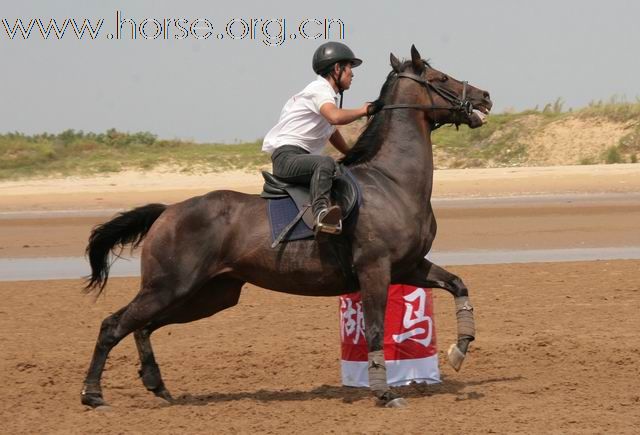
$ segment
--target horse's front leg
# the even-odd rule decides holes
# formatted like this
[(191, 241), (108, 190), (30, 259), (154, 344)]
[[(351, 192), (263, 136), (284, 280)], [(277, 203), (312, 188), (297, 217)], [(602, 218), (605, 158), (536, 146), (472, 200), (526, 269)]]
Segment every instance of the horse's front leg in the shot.
[(387, 300), (388, 287), (390, 280), (390, 272), (389, 261), (385, 258), (381, 258), (373, 263), (358, 267), (358, 277), (360, 285), (363, 312), (365, 327), (365, 335), (368, 347), (368, 373), (370, 389), (383, 405), (389, 407), (401, 407), (406, 406), (406, 401), (391, 392), (387, 382), (386, 369), (384, 354), (384, 324)]
[(469, 300), (468, 289), (462, 280), (457, 276), (436, 265), (425, 259), (421, 263), (418, 269), (407, 279), (402, 281), (404, 283), (420, 287), (439, 288), (446, 290), (453, 295), (455, 303), (458, 335), (457, 343), (451, 345), (448, 351), (448, 358), (451, 365), (456, 371), (460, 370), (462, 364), (466, 355), (470, 342), (475, 339), (475, 325), (473, 312), (473, 308)]

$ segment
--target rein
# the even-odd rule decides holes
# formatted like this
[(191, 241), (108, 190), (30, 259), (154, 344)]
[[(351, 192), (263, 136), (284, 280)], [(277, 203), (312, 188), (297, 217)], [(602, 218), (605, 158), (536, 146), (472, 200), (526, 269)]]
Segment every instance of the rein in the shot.
[[(424, 86), (427, 92), (431, 105), (421, 104), (392, 104), (383, 106), (380, 110), (405, 109), (412, 109), (425, 111), (440, 110), (448, 110), (468, 116), (472, 114), (473, 106), (471, 102), (467, 97), (467, 81), (463, 81), (463, 89), (461, 98), (450, 90), (433, 83), (418, 75), (405, 72), (396, 73), (398, 78), (408, 78)], [(433, 104), (433, 100), (432, 91), (440, 96), (451, 104), (450, 106), (437, 106)], [(438, 124), (432, 121), (432, 129), (434, 130), (445, 124)], [(458, 127), (460, 123), (454, 122)]]

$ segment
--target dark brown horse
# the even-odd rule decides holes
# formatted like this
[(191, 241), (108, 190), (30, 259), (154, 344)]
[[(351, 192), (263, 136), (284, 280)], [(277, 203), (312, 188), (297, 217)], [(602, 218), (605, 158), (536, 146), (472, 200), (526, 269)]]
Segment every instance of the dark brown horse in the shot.
[[(391, 392), (387, 384), (382, 349), (388, 284), (396, 283), (445, 289), (454, 296), (458, 326), (458, 341), (449, 350), (449, 361), (458, 369), (475, 334), (473, 316), (466, 286), (461, 279), (425, 259), (436, 235), (436, 223), (430, 202), (433, 180), (431, 131), (444, 123), (466, 124), (473, 128), (482, 126), (482, 118), (491, 108), (490, 94), (433, 69), (412, 46), (411, 60), (402, 63), (391, 54), (392, 70), (382, 88), (380, 98), (385, 108), (372, 118), (354, 147), (343, 160), (359, 183), (363, 196), (355, 225), (348, 227), (341, 238), (322, 242), (311, 240), (289, 242), (272, 250), (266, 201), (257, 196), (228, 191), (216, 191), (172, 205), (151, 204), (123, 213), (93, 230), (87, 249), (93, 273), (87, 288), (102, 291), (108, 279), (110, 250), (130, 243), (135, 246), (145, 239), (141, 255), (142, 274), (140, 291), (130, 303), (103, 320), (82, 393), (82, 403), (93, 407), (104, 405), (100, 382), (108, 353), (120, 341), (133, 331), (141, 362), (140, 375), (146, 388), (169, 401), (171, 397), (162, 380), (150, 343), (151, 332), (165, 325), (190, 322), (210, 316), (237, 303), (243, 284), (248, 282), (267, 289), (306, 296), (332, 296), (361, 290), (369, 355), (369, 378), (372, 391), (381, 402), (390, 406), (402, 405), (402, 400)], [(336, 245), (346, 246), (354, 275), (350, 277), (336, 253)]]

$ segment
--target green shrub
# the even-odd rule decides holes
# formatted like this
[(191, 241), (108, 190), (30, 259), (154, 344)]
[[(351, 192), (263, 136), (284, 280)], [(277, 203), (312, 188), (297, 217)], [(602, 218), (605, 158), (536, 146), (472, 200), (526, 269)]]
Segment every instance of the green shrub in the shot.
[(604, 159), (607, 164), (613, 164), (622, 163), (623, 161), (622, 155), (619, 151), (617, 146), (612, 146), (605, 151), (605, 159)]

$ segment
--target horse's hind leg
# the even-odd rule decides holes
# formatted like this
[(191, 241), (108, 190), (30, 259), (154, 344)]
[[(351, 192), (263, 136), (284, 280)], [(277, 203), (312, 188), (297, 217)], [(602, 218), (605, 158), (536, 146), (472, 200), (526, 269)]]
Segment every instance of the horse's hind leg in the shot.
[(133, 333), (140, 358), (141, 366), (139, 373), (145, 387), (156, 395), (170, 402), (172, 398), (162, 379), (160, 371), (154, 355), (150, 339), (151, 334), (159, 328), (170, 324), (191, 322), (211, 316), (216, 313), (236, 305), (240, 295), (243, 282), (230, 278), (216, 277), (204, 286), (193, 296), (180, 305), (168, 312), (163, 316)]
[(172, 398), (169, 392), (166, 388), (162, 379), (161, 374), (154, 355), (150, 340), (150, 336), (153, 331), (148, 327), (144, 327), (134, 332), (135, 341), (141, 363), (141, 367), (139, 373), (145, 387), (156, 395), (170, 402)]
[[(131, 303), (104, 319), (102, 323), (98, 338), (84, 384), (81, 396), (81, 400), (83, 404), (94, 407), (105, 405), (101, 389), (101, 377), (109, 352), (125, 337), (132, 332), (147, 324), (164, 311), (180, 300), (179, 293), (167, 288), (144, 287)], [(181, 294), (187, 296), (190, 291), (186, 291)]]
[(470, 342), (475, 339), (475, 325), (473, 313), (473, 308), (469, 301), (468, 289), (464, 283), (459, 277), (432, 263), (425, 259), (420, 266), (409, 279), (402, 281), (404, 283), (421, 287), (436, 288), (441, 288), (447, 291), (453, 295), (456, 309), (457, 329), (458, 336), (457, 343), (452, 345), (448, 351), (448, 358), (450, 363), (457, 372), (459, 370), (466, 355)]
[(96, 407), (106, 405), (103, 399), (100, 382), (101, 376), (108, 353), (117, 343), (121, 339), (115, 339), (110, 332), (113, 329), (128, 306), (126, 306), (104, 319), (101, 325), (98, 340), (95, 347), (89, 370), (85, 379), (81, 395), (81, 402), (85, 405)]

